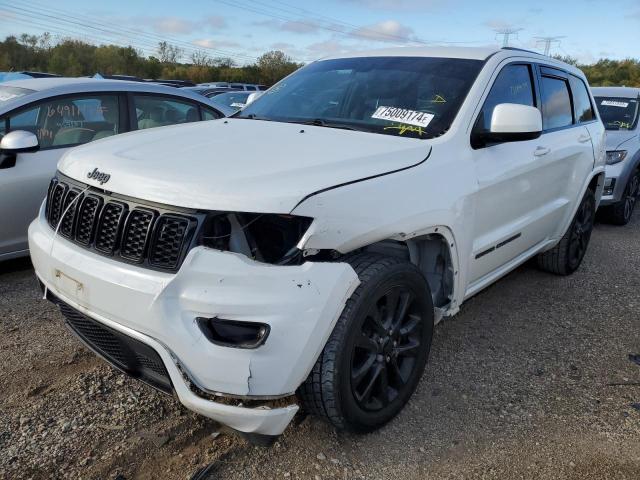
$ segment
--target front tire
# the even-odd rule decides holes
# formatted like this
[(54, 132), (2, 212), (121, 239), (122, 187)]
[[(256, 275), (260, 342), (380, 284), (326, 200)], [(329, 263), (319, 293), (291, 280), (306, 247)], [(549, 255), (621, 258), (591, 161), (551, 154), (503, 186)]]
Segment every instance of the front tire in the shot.
[(551, 249), (542, 253), (537, 256), (537, 262), (540, 269), (558, 275), (566, 276), (571, 274), (578, 269), (585, 255), (590, 239), (593, 228), (595, 216), (595, 196), (593, 191), (588, 189), (583, 198), (579, 206), (575, 216), (569, 228), (558, 244)]
[(628, 224), (631, 219), (640, 191), (640, 172), (636, 170), (629, 179), (625, 188), (622, 199), (618, 202), (603, 209), (603, 220), (609, 223), (622, 226)]
[(419, 269), (407, 261), (377, 254), (362, 253), (349, 260), (361, 282), (348, 301), (329, 339), (307, 379), (301, 386), (298, 392), (305, 410), (321, 417), (337, 428), (354, 432), (369, 432), (382, 426), (399, 413), (415, 390), (426, 365), (432, 338), (434, 313), (429, 286)]

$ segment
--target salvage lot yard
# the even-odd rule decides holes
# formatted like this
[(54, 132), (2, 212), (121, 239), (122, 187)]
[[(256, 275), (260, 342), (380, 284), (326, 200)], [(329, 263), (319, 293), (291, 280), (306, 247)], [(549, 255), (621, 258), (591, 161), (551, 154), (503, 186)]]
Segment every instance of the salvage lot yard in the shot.
[(271, 449), (260, 449), (220, 430), (216, 424), (181, 408), (175, 400), (125, 377), (89, 353), (62, 325), (62, 317), (54, 307), (41, 299), (29, 261), (12, 261), (0, 265), (0, 478), (147, 478), (188, 479), (198, 469), (209, 464), (209, 478), (571, 478), (640, 479), (640, 367), (629, 360), (629, 354), (640, 353), (640, 213), (636, 215), (631, 225), (623, 228), (597, 224), (585, 262), (576, 274), (565, 279), (540, 272), (530, 265), (523, 266), (465, 304), (459, 315), (437, 326), (430, 361), (416, 393), (401, 415), (380, 431), (366, 436), (338, 434), (319, 420), (309, 417), (290, 427)]

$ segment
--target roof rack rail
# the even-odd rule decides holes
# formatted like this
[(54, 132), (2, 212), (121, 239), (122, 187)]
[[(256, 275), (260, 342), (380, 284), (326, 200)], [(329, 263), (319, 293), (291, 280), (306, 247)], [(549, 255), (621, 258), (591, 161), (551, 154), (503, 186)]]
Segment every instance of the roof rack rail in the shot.
[(516, 47), (501, 47), (502, 50), (508, 50), (519, 51), (536, 54), (539, 55), (544, 55), (540, 53), (535, 51), (525, 49)]

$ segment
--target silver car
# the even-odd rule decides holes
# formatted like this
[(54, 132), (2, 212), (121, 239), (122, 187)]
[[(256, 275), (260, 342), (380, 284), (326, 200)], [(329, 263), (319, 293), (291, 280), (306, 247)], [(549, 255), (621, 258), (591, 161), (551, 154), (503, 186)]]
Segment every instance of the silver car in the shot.
[(626, 225), (630, 220), (640, 192), (640, 128), (638, 119), (640, 107), (640, 88), (616, 87), (594, 87), (593, 92), (599, 113), (607, 132), (606, 148), (607, 152), (607, 161), (605, 187), (600, 209), (601, 216), (606, 220), (617, 225)]
[(28, 254), (27, 226), (36, 216), (50, 180), (55, 173), (57, 162), (66, 151), (72, 147), (125, 132), (168, 125), (221, 118), (232, 113), (236, 110), (216, 104), (204, 96), (185, 90), (151, 84), (113, 80), (65, 78), (45, 78), (4, 82), (0, 87), (0, 261)]

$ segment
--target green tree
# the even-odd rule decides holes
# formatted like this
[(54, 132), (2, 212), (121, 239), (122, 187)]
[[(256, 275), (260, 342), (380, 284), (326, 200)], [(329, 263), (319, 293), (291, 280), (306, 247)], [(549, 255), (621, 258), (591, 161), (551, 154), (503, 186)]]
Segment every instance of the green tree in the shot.
[(266, 53), (257, 59), (257, 66), (259, 70), (261, 83), (265, 83), (271, 85), (294, 71), (301, 66), (294, 62), (293, 63), (292, 59), (283, 52), (278, 50), (274, 50)]

